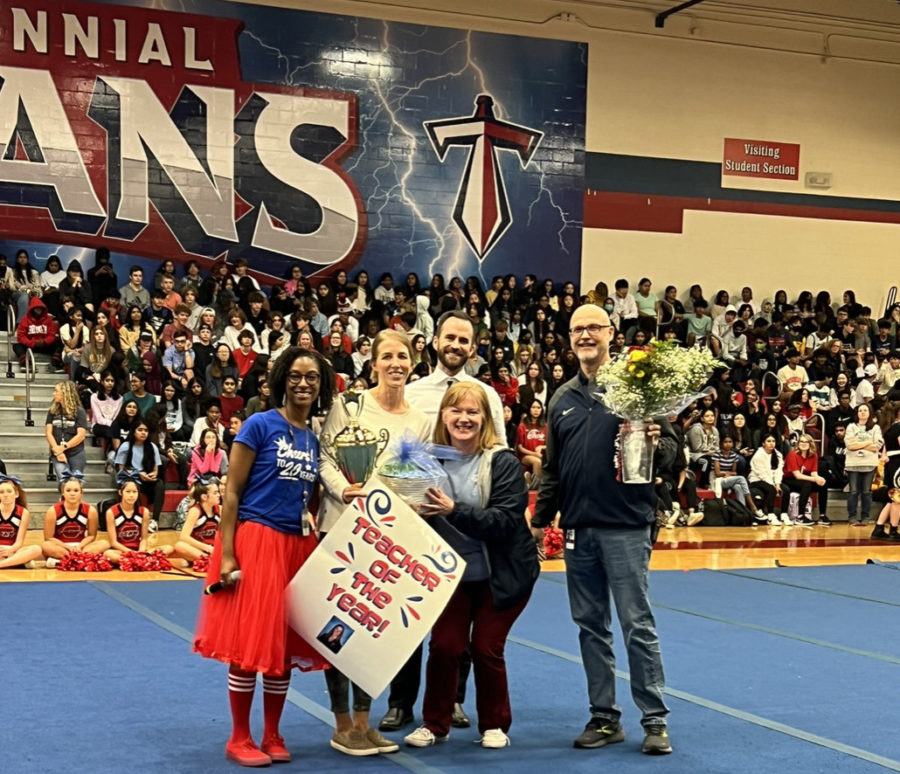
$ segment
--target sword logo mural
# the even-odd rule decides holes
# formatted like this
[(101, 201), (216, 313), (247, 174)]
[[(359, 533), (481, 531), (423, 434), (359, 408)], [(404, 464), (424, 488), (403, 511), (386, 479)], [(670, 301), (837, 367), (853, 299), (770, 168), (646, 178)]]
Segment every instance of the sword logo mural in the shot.
[(494, 116), (493, 99), (490, 95), (482, 94), (477, 97), (475, 114), (469, 117), (424, 122), (427, 134), (439, 159), (443, 162), (451, 146), (470, 147), (468, 159), (455, 204), (453, 218), (479, 259), (483, 259), (498, 242), (513, 222), (508, 199), (497, 155), (497, 150), (510, 150), (518, 154), (522, 170), (527, 167), (543, 136), (543, 132), (499, 120)]

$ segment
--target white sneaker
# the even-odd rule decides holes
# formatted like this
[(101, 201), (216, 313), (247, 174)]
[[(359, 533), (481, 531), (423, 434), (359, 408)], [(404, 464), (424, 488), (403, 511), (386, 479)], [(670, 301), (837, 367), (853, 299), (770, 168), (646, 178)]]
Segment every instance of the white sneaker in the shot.
[(781, 512), (781, 524), (787, 526), (791, 526), (792, 522), (790, 518), (786, 512)]
[(704, 514), (701, 512), (695, 512), (688, 515), (687, 522), (687, 527), (692, 527), (702, 522), (704, 518)]
[(769, 513), (767, 517), (769, 525), (776, 525), (780, 523), (778, 516), (774, 513)]
[(722, 499), (722, 484), (720, 479), (716, 479), (713, 483), (713, 490), (714, 494), (717, 499)]
[(481, 746), (485, 748), (498, 749), (506, 747), (511, 744), (507, 735), (500, 729), (487, 729), (480, 741)]
[(30, 560), (25, 563), (24, 567), (29, 570), (42, 569), (47, 567), (47, 562), (43, 560)]
[(57, 567), (59, 562), (58, 558), (51, 557), (46, 560), (46, 569), (53, 569)]
[(151, 519), (148, 526), (148, 530), (150, 533), (154, 533), (158, 531), (158, 523), (155, 519)]
[(667, 517), (665, 525), (668, 528), (673, 528), (675, 527), (680, 515), (680, 511), (675, 511), (670, 514), (667, 514)]
[(443, 736), (437, 736), (425, 726), (421, 726), (409, 734), (404, 737), (404, 741), (407, 746), (416, 747), (426, 747), (448, 741), (449, 737), (449, 733)]

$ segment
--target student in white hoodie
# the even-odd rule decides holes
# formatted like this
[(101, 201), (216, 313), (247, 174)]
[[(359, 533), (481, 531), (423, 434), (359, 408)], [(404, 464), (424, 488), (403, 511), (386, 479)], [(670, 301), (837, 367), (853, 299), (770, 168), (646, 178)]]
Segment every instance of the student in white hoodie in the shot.
[(769, 433), (763, 436), (761, 445), (756, 451), (750, 461), (750, 472), (748, 477), (751, 495), (757, 505), (760, 517), (755, 523), (764, 523), (775, 524), (779, 522), (775, 512), (776, 497), (781, 493), (781, 485), (783, 474), (783, 458), (778, 449), (779, 441), (774, 434)]

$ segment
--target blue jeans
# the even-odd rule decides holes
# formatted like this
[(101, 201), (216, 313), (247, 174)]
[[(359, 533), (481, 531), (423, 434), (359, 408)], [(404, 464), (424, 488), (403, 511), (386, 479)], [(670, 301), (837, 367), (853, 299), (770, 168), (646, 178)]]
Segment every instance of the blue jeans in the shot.
[(869, 520), (872, 501), (872, 485), (874, 478), (875, 470), (865, 471), (846, 469), (849, 486), (849, 491), (847, 503), (848, 515), (850, 521), (856, 520), (858, 501), (860, 508), (860, 520)]
[(65, 453), (66, 461), (62, 462), (55, 457), (51, 457), (54, 470), (58, 481), (61, 481), (66, 468), (73, 472), (84, 472), (86, 464), (86, 454), (83, 442), (76, 447), (68, 449)]
[(747, 480), (743, 475), (735, 475), (733, 476), (724, 476), (717, 479), (720, 483), (723, 491), (734, 491), (738, 497), (739, 500), (749, 507), (750, 492)]
[(587, 677), (591, 716), (619, 722), (621, 711), (615, 700), (615, 659), (612, 634), (610, 596), (614, 602), (627, 650), (632, 697), (642, 713), (642, 724), (664, 721), (669, 712), (662, 695), (665, 681), (658, 636), (648, 597), (648, 568), (652, 544), (649, 525), (646, 529), (625, 529), (586, 527), (575, 530), (575, 547), (565, 549), (567, 582), (572, 618), (580, 628), (579, 639), (583, 663)]
[(28, 307), (30, 303), (31, 297), (27, 292), (20, 291), (12, 292), (17, 306), (17, 315), (16, 319), (17, 323), (20, 321), (27, 311)]

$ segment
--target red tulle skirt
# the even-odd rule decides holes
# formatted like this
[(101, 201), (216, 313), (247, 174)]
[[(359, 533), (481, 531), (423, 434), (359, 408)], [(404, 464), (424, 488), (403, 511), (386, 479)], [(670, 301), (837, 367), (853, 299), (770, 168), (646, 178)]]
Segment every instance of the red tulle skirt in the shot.
[[(274, 675), (283, 673), (294, 666), (306, 671), (328, 668), (329, 663), (288, 626), (284, 592), (287, 585), (318, 544), (316, 538), (284, 533), (252, 521), (238, 522), (235, 534), (235, 556), (242, 573), (241, 580), (231, 588), (202, 598), (193, 649), (205, 657), (217, 659), (247, 671)], [(206, 576), (206, 584), (213, 584), (220, 579), (221, 541), (217, 535)]]

